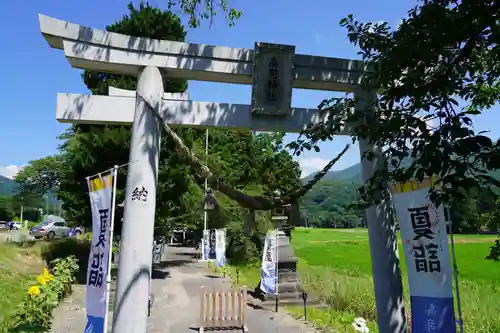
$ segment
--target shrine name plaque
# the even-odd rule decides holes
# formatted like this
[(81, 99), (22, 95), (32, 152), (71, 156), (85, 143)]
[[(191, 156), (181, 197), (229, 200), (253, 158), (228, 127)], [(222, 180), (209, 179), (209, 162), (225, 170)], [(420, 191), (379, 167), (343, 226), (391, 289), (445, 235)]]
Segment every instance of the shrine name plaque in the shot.
[(252, 115), (283, 116), (288, 116), (291, 112), (291, 100), (294, 76), (294, 68), (293, 59), (295, 52), (295, 46), (257, 42), (255, 43), (252, 84), (252, 106), (251, 104)]

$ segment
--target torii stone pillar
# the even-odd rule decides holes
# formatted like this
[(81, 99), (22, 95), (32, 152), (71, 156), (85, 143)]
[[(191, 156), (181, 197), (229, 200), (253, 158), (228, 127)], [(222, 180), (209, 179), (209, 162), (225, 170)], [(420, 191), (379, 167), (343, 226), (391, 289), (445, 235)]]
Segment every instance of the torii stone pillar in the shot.
[[(41, 31), (51, 47), (64, 50), (64, 54), (72, 67), (139, 77), (137, 96), (116, 94), (110, 92), (110, 96), (58, 94), (56, 118), (59, 122), (94, 124), (134, 125), (129, 170), (118, 283), (114, 312), (113, 329), (115, 333), (146, 333), (146, 321), (151, 263), (151, 249), (154, 220), (154, 199), (156, 188), (160, 134), (159, 125), (153, 118), (143, 99), (158, 110), (163, 120), (172, 127), (179, 126), (204, 128), (211, 126), (261, 131), (299, 133), (308, 126), (323, 121), (327, 115), (322, 115), (315, 109), (291, 108), (292, 88), (310, 89), (359, 93), (358, 89), (363, 77), (365, 66), (361, 61), (296, 54), (294, 46), (256, 43), (256, 50), (193, 44), (128, 36), (85, 27), (45, 16), (39, 15)], [(375, 287), (379, 333), (406, 333), (406, 321), (404, 313), (399, 263), (392, 212), (385, 203), (366, 210)], [(246, 105), (176, 100), (162, 94), (160, 75), (183, 79), (252, 85), (252, 105)], [(367, 180), (380, 164), (362, 159), (363, 179)], [(361, 154), (374, 147), (363, 139), (360, 143)], [(338, 135), (349, 134), (348, 129), (343, 129)]]
[[(147, 325), (146, 321), (148, 314), (148, 301), (150, 286), (152, 252), (149, 244), (153, 244), (154, 224), (147, 221), (154, 221), (155, 216), (156, 196), (161, 133), (161, 127), (150, 106), (159, 110), (164, 92), (162, 77), (157, 67), (146, 67), (140, 74), (138, 80), (134, 119), (132, 127), (132, 137), (130, 149), (128, 172), (126, 186), (127, 191), (125, 201), (120, 254), (119, 276), (117, 283), (113, 328), (113, 332), (142, 332)], [(135, 312), (139, 314), (133, 320), (127, 319), (127, 315)], [(132, 194), (137, 190), (142, 193), (137, 195)]]

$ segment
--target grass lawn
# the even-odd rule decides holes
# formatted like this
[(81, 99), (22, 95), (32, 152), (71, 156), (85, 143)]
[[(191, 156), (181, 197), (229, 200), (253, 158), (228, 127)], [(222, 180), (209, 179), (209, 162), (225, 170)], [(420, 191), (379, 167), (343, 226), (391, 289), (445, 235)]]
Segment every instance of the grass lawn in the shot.
[(15, 312), (17, 306), (25, 296), (30, 283), (33, 283), (35, 276), (39, 274), (43, 268), (43, 262), (40, 258), (39, 254), (40, 250), (40, 246), (35, 246), (28, 248), (21, 248), (15, 245), (0, 243), (0, 289), (1, 293), (0, 302), (0, 330), (3, 322)]
[[(292, 235), (292, 244), (299, 259), (299, 272), (305, 288), (330, 305), (329, 310), (312, 310), (308, 313), (309, 319), (328, 331), (336, 332), (351, 324), (353, 317), (360, 316), (370, 321), (370, 332), (377, 332), (374, 321), (376, 313), (371, 274), (371, 261), (367, 234), (366, 230), (318, 229), (298, 229)], [(484, 260), (496, 236), (460, 235), (455, 237), (455, 247), (460, 281), (459, 283), (465, 332), (476, 333), (500, 333), (500, 263)], [(247, 284), (253, 288), (259, 279), (259, 267), (254, 267), (240, 268), (240, 284)], [(406, 267), (401, 243), (399, 248), (405, 289), (405, 300), (409, 311), (409, 296), (406, 277)], [(291, 308), (290, 311), (298, 315), (302, 314), (302, 309)]]

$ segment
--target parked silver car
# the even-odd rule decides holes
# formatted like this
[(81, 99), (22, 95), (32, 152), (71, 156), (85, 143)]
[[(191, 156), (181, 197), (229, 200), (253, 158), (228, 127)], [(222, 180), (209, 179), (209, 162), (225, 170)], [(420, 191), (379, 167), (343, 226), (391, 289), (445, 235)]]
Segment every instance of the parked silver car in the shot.
[(62, 221), (45, 221), (30, 229), (29, 234), (36, 239), (44, 238), (51, 240), (57, 237), (68, 237), (70, 233), (70, 227), (68, 227), (67, 223)]

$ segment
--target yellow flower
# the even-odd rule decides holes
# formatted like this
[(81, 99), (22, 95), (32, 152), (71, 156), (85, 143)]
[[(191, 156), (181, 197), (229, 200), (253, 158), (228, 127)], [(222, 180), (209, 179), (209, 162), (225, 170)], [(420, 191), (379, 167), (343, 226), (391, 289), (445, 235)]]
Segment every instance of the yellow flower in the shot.
[(45, 267), (43, 273), (43, 278), (48, 282), (54, 280), (54, 277)]
[(35, 297), (38, 296), (41, 292), (39, 287), (37, 286), (32, 286), (28, 289), (28, 293), (31, 297)]
[(36, 281), (41, 285), (45, 285), (47, 282), (44, 276), (43, 275), (39, 275), (38, 277), (37, 275)]

